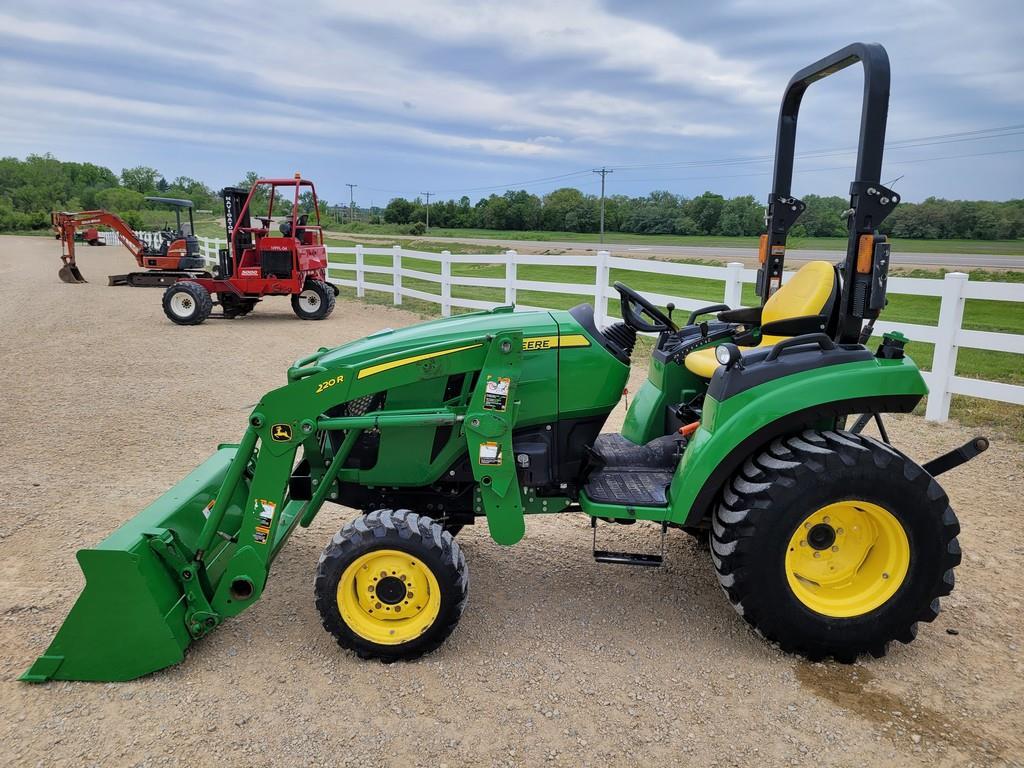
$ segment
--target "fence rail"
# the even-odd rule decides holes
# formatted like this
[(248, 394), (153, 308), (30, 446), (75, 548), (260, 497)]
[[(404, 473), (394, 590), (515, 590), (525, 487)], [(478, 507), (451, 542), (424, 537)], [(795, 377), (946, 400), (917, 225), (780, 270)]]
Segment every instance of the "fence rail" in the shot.
[[(576, 295), (590, 299), (595, 307), (595, 319), (600, 327), (608, 322), (607, 301), (619, 297), (610, 284), (610, 269), (715, 280), (723, 283), (723, 303), (733, 307), (741, 306), (743, 285), (755, 283), (756, 271), (736, 262), (719, 267), (612, 256), (608, 250), (585, 256), (521, 255), (512, 250), (495, 254), (461, 254), (420, 252), (401, 248), (368, 248), (358, 245), (354, 247), (327, 247), (329, 255), (355, 256), (353, 262), (331, 262), (330, 272), (351, 273), (351, 277), (328, 276), (331, 283), (355, 289), (358, 298), (370, 291), (390, 294), (396, 306), (406, 297), (438, 304), (442, 315), (449, 316), (454, 308), (488, 309), (505, 304), (516, 304), (519, 309), (546, 309), (517, 303), (517, 291)], [(878, 321), (875, 332), (902, 331), (909, 339), (934, 344), (933, 369), (922, 372), (930, 390), (925, 416), (931, 421), (947, 421), (951, 395), (956, 394), (1024, 405), (1024, 386), (964, 377), (956, 374), (957, 355), (960, 347), (1024, 354), (1024, 335), (963, 329), (964, 302), (969, 299), (1024, 303), (1024, 284), (970, 281), (968, 274), (953, 272), (939, 280), (893, 277), (888, 280), (888, 294), (933, 296), (941, 299), (937, 325)], [(589, 282), (566, 283), (519, 279), (516, 267), (524, 265), (581, 267), (594, 270)], [(503, 278), (452, 275), (451, 264), (501, 264), (506, 270)], [(479, 287), (505, 291), (501, 302), (452, 296), (452, 287)], [(662, 305), (672, 301), (679, 310), (694, 310), (707, 305), (708, 301), (665, 294), (647, 293), (648, 297)], [(218, 263), (218, 249), (227, 246), (223, 239), (199, 238), (202, 255), (212, 267)], [(403, 258), (440, 264), (439, 274), (403, 266)], [(438, 286), (437, 294), (403, 285), (403, 278), (420, 280)], [(391, 256), (391, 265), (367, 265), (366, 256)], [(368, 281), (367, 276), (390, 275), (388, 282)]]

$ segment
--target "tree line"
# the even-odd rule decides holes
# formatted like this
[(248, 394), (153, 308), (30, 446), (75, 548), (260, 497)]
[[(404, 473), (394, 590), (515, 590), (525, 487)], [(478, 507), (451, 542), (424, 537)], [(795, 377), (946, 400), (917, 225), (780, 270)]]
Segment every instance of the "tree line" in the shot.
[[(24, 160), (12, 157), (0, 158), (0, 231), (23, 231), (49, 228), (50, 212), (56, 210), (74, 211), (100, 209), (117, 213), (132, 227), (143, 227), (159, 219), (159, 214), (146, 216), (148, 211), (163, 211), (161, 204), (144, 200), (149, 196), (191, 200), (196, 210), (208, 210), (220, 215), (224, 207), (219, 190), (215, 191), (201, 181), (185, 176), (175, 177), (170, 181), (155, 168), (144, 166), (126, 168), (118, 176), (110, 169), (92, 164), (61, 161), (48, 155), (30, 155)], [(269, 192), (263, 191), (254, 198), (253, 215), (266, 215), (269, 205)], [(274, 204), (274, 213), (290, 212), (292, 201), (278, 192)], [(312, 212), (312, 193), (304, 192), (300, 197), (300, 210)], [(248, 189), (260, 175), (251, 170), (236, 186)], [(326, 209), (326, 202), (319, 201), (322, 211)]]
[[(691, 198), (665, 191), (656, 191), (644, 196), (613, 195), (605, 199), (605, 231), (644, 234), (735, 236), (754, 236), (764, 232), (764, 204), (749, 195), (728, 198), (709, 191)], [(430, 226), (444, 228), (474, 228), (498, 230), (539, 230), (557, 232), (594, 233), (599, 232), (600, 198), (573, 188), (562, 188), (541, 196), (521, 190), (489, 195), (473, 204), (469, 197), (430, 203)], [(1024, 237), (1024, 198), (1004, 202), (949, 200), (930, 198), (921, 203), (901, 203), (883, 224), (882, 232), (901, 238), (960, 239), (1015, 239)], [(798, 237), (845, 237), (847, 233), (845, 214), (850, 202), (842, 197), (808, 194), (802, 198), (808, 206), (790, 233)], [(421, 199), (394, 198), (383, 211), (384, 221), (404, 225), (427, 222), (427, 207)]]
[[(190, 199), (198, 210), (222, 211), (220, 192), (191, 177), (179, 176), (170, 180), (153, 167), (141, 166), (124, 169), (119, 176), (109, 169), (89, 163), (64, 162), (48, 155), (31, 155), (23, 160), (12, 157), (0, 158), (0, 231), (18, 231), (48, 228), (51, 210), (107, 209), (119, 214), (133, 226), (143, 226), (147, 211), (161, 206), (145, 201), (146, 195)], [(750, 195), (728, 198), (710, 191), (690, 198), (661, 190), (642, 196), (612, 195), (605, 200), (605, 230), (641, 234), (756, 236), (764, 230), (763, 204)], [(600, 225), (600, 199), (568, 186), (540, 196), (520, 189), (481, 198), (474, 203), (469, 197), (432, 202), (429, 207), (430, 225), (442, 228), (470, 228), (519, 231), (533, 230), (597, 233)], [(965, 239), (1015, 239), (1024, 237), (1024, 199), (1001, 202), (928, 199), (921, 203), (902, 203), (884, 223), (883, 232), (902, 238)], [(792, 236), (829, 237), (846, 235), (844, 214), (849, 202), (842, 197), (807, 194), (804, 198), (808, 208), (791, 231)], [(421, 199), (393, 198), (382, 211), (383, 220), (421, 234), (427, 220), (427, 207)], [(266, 193), (256, 200), (255, 213), (265, 214), (269, 202)], [(307, 191), (300, 199), (300, 208), (312, 213), (312, 197)], [(274, 205), (275, 212), (290, 210), (290, 201), (279, 196)], [(249, 187), (259, 176), (251, 171), (236, 186)], [(330, 206), (325, 200), (319, 200), (322, 217)]]

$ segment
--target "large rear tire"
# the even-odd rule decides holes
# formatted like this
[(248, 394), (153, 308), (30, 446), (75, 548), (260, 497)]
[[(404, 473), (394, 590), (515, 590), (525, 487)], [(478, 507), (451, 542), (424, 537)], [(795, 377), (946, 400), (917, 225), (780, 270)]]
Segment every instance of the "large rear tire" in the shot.
[(300, 319), (307, 320), (321, 320), (327, 318), (333, 311), (335, 307), (335, 294), (332, 286), (323, 281), (311, 279), (306, 281), (301, 293), (292, 295), (291, 302), (293, 310)]
[(453, 631), (465, 608), (468, 592), (468, 571), (463, 553), (451, 534), (430, 518), (405, 510), (378, 510), (357, 518), (336, 534), (321, 555), (315, 579), (315, 601), (325, 629), (333, 635), (340, 646), (354, 651), (362, 658), (376, 658), (386, 662), (416, 658), (437, 648)]
[(721, 585), (738, 613), (764, 637), (784, 649), (816, 661), (829, 656), (850, 664), (863, 652), (883, 657), (891, 640), (909, 643), (916, 637), (918, 621), (931, 622), (939, 613), (939, 599), (953, 590), (955, 569), (961, 558), (958, 540), (959, 524), (940, 485), (921, 467), (891, 447), (864, 436), (838, 431), (810, 431), (774, 441), (767, 450), (750, 458), (728, 483), (713, 517), (711, 552)]
[(180, 325), (197, 325), (202, 323), (210, 316), (213, 306), (213, 300), (208, 291), (200, 284), (190, 281), (179, 281), (168, 287), (163, 296), (162, 304), (166, 316), (174, 323)]

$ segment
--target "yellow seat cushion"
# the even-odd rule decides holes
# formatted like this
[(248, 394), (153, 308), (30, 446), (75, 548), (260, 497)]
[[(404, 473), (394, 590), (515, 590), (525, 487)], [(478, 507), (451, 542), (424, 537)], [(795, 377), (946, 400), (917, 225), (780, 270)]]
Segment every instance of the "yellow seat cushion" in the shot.
[[(764, 306), (761, 318), (762, 324), (823, 313), (832, 295), (835, 284), (835, 270), (828, 261), (813, 261), (804, 265), (777, 291), (771, 296)], [(684, 359), (685, 367), (695, 374), (704, 378), (710, 378), (719, 366), (713, 345), (689, 354)], [(740, 347), (741, 351), (772, 346), (787, 337), (770, 335), (762, 337), (757, 347)]]

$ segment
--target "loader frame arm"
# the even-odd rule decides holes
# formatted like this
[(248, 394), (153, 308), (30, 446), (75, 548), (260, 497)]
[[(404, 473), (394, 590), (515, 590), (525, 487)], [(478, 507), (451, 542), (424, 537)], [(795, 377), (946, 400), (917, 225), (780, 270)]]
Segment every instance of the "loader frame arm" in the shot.
[[(353, 470), (343, 467), (358, 438), (366, 430), (412, 429), (450, 425), (459, 430), (469, 452), (478, 489), (478, 505), (486, 515), (491, 536), (498, 543), (509, 545), (521, 540), (525, 530), (523, 501), (517, 477), (512, 438), (518, 407), (516, 396), (519, 381), (523, 341), (520, 331), (507, 331), (468, 343), (441, 359), (455, 368), (479, 369), (481, 374), (468, 404), (460, 407), (408, 408), (373, 412), (357, 416), (329, 417), (326, 412), (375, 385), (359, 383), (361, 372), (330, 370), (319, 364), (319, 353), (299, 360), (288, 372), (289, 385), (266, 394), (250, 416), (248, 427), (213, 497), (193, 552), (185, 554), (191, 575), (181, 581), (182, 590), (187, 596), (191, 577), (210, 572), (208, 602), (189, 601), (185, 623), (193, 637), (205, 635), (225, 618), (240, 613), (262, 595), (271, 564), (297, 526), (308, 527), (326, 500), (338, 498), (338, 482)], [(309, 498), (295, 498), (290, 483), (300, 447), (311, 471)], [(326, 431), (344, 435), (339, 446), (320, 438)], [(410, 365), (395, 369), (393, 377), (417, 375)], [(182, 570), (181, 562), (168, 564), (176, 573)], [(317, 390), (331, 397), (317, 397)]]

